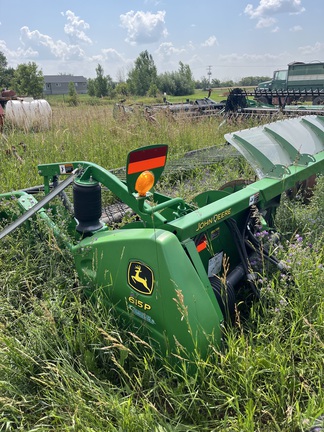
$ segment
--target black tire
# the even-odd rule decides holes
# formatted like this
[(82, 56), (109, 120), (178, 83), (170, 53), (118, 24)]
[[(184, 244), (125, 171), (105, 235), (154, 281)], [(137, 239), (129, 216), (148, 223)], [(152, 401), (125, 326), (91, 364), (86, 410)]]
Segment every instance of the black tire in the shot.
[(269, 99), (265, 96), (260, 96), (262, 97), (258, 97), (257, 100), (259, 103), (264, 104), (270, 105), (271, 103)]
[(215, 276), (209, 278), (209, 280), (221, 310), (224, 318), (226, 322), (233, 322), (235, 317), (235, 308), (236, 300), (235, 291), (233, 287), (229, 284), (224, 285), (220, 279)]
[(313, 99), (312, 104), (313, 105), (324, 105), (324, 95), (322, 96), (318, 96)]
[(237, 112), (239, 109), (247, 107), (247, 101), (245, 91), (239, 88), (234, 88), (229, 94), (226, 103), (225, 108), (225, 112)]

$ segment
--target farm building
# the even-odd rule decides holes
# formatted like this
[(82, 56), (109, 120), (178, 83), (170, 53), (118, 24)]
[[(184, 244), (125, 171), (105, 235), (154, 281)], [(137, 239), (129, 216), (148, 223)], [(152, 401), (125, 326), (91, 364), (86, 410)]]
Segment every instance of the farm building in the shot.
[(69, 90), (69, 83), (72, 82), (74, 83), (76, 90), (78, 94), (87, 94), (87, 80), (84, 76), (62, 75), (44, 75), (44, 95), (61, 95), (68, 94)]

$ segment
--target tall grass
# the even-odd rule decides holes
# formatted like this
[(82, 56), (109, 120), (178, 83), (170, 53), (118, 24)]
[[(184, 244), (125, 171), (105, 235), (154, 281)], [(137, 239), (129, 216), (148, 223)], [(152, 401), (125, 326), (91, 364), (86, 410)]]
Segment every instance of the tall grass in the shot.
[[(109, 310), (87, 300), (79, 283), (70, 253), (61, 249), (47, 229), (35, 222), (0, 241), (0, 431), (7, 431), (207, 431), (279, 431), (296, 432), (307, 430), (324, 409), (323, 368), (324, 314), (323, 291), (324, 281), (323, 258), (323, 204), (324, 182), (321, 178), (309, 207), (284, 199), (275, 221), (283, 239), (273, 252), (289, 266), (288, 274), (264, 274), (261, 269), (258, 282), (261, 292), (261, 301), (239, 305), (235, 325), (225, 328), (225, 343), (220, 351), (211, 345), (207, 359), (196, 355), (192, 369), (185, 360), (177, 359), (178, 367), (174, 368), (170, 359), (162, 357), (128, 328), (119, 328), (113, 307)], [(170, 144), (170, 161), (180, 157), (187, 151), (214, 145), (223, 146), (223, 134), (245, 126), (226, 124), (219, 129), (220, 119), (214, 118), (191, 121), (180, 119), (173, 122), (162, 116), (151, 123), (139, 116), (116, 121), (108, 107), (54, 108), (54, 128), (47, 132), (24, 134), (17, 130), (6, 129), (6, 138), (1, 141), (1, 192), (41, 183), (36, 170), (36, 164), (61, 160), (90, 160), (108, 168), (124, 166), (126, 154), (137, 146), (158, 142)], [(196, 189), (217, 186), (231, 176), (241, 177), (246, 165), (229, 161), (214, 167), (195, 169), (194, 182)], [(178, 192), (188, 192), (179, 183)], [(13, 153), (12, 146), (16, 148), (21, 160)]]
[[(57, 107), (53, 107), (53, 127), (48, 131), (25, 133), (6, 125), (0, 148), (1, 156), (1, 171), (7, 174), (1, 178), (0, 192), (38, 184), (40, 180), (37, 173), (37, 164), (64, 161), (88, 160), (109, 169), (124, 166), (128, 152), (137, 147), (155, 143), (165, 143), (169, 145), (169, 160), (181, 157), (185, 152), (213, 145), (224, 145), (224, 133), (233, 129), (233, 124), (227, 123), (220, 127), (223, 117), (207, 118), (198, 120), (189, 119), (185, 116), (175, 119), (161, 114), (154, 117), (153, 121), (148, 121), (141, 113), (124, 117), (113, 118), (113, 111), (111, 106), (88, 106), (70, 107), (64, 105)], [(241, 128), (242, 124), (235, 124), (234, 127)]]

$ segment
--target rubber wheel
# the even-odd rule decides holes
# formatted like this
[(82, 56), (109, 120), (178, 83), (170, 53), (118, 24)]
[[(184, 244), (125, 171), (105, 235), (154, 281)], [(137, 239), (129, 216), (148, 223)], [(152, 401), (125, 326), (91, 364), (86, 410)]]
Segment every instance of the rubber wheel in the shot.
[(214, 276), (209, 278), (209, 280), (221, 310), (225, 321), (229, 322), (233, 322), (235, 317), (235, 310), (236, 298), (234, 288), (229, 284), (224, 285), (220, 279)]
[(243, 89), (238, 88), (234, 88), (229, 94), (226, 103), (225, 108), (225, 112), (236, 112), (239, 110), (238, 109), (247, 107), (247, 101), (246, 96)]
[(271, 104), (271, 103), (267, 97), (265, 96), (260, 96), (262, 97), (258, 97), (257, 101), (262, 104), (267, 104), (267, 105)]
[(312, 102), (312, 105), (323, 105), (324, 103), (324, 96), (318, 96), (314, 98)]

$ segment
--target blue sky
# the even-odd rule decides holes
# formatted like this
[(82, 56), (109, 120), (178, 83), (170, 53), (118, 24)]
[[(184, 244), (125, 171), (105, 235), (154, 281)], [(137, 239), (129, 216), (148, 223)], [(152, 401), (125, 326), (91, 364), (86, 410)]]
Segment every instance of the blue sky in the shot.
[(324, 0), (204, 0), (200, 1), (186, 0), (30, 0), (0, 0), (0, 50), (6, 56), (9, 66), (15, 67), (22, 63), (35, 62), (45, 75), (67, 73), (93, 78), (98, 64), (103, 67), (105, 75), (109, 75), (115, 80), (125, 79), (135, 60), (142, 51), (146, 50), (152, 55), (159, 73), (178, 70), (180, 61), (189, 65), (196, 80), (206, 76), (209, 69), (212, 78), (237, 80), (246, 76), (271, 76), (274, 69), (283, 68), (292, 61), (324, 61), (324, 34), (323, 30)]

